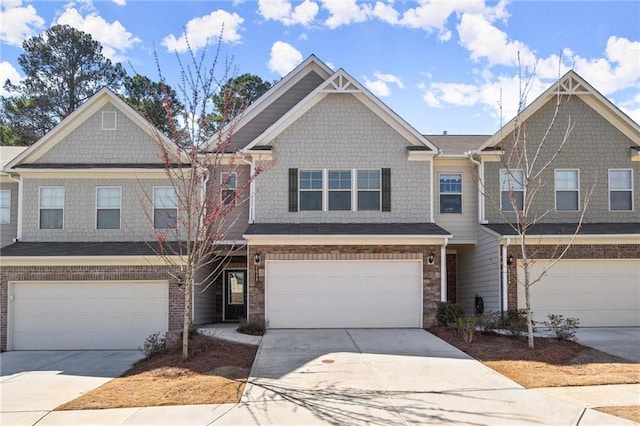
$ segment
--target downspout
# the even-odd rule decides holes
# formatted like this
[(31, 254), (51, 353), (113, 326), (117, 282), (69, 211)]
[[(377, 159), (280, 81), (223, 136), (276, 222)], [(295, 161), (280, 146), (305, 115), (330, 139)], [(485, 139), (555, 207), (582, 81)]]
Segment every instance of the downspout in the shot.
[(484, 169), (484, 162), (481, 157), (480, 161), (474, 160), (473, 156), (477, 151), (472, 151), (468, 153), (468, 157), (472, 163), (478, 167), (478, 219), (479, 223), (485, 223), (485, 201), (483, 193)]
[(502, 308), (503, 312), (508, 310), (508, 279), (507, 250), (510, 243), (510, 238), (507, 238), (505, 243), (501, 246), (502, 250), (501, 262), (502, 264)]
[[(201, 188), (201, 195), (203, 202), (207, 206), (208, 204), (206, 199), (207, 193), (208, 183), (210, 179), (210, 172), (208, 168), (204, 166), (205, 174), (205, 179), (203, 180), (203, 184)], [(192, 322), (195, 323), (195, 284), (192, 287), (192, 306), (191, 308)], [(200, 216), (200, 228), (204, 227), (204, 216)]]
[[(434, 179), (435, 172), (434, 169), (434, 158), (432, 157), (430, 161), (430, 171), (431, 175), (430, 180), (431, 180), (430, 201), (430, 221), (431, 223), (435, 223), (434, 216), (434, 190), (435, 186)], [(441, 153), (440, 149), (439, 151), (439, 155)]]
[(445, 237), (443, 243), (441, 247), (441, 301), (446, 303), (447, 299), (447, 275), (446, 254), (446, 250), (448, 243), (448, 237)]
[(21, 184), (21, 180), (18, 176), (17, 178), (10, 174), (8, 174), (9, 178), (14, 181), (18, 183), (18, 189), (17, 212), (17, 220), (16, 235), (15, 242), (21, 241), (22, 237), (22, 211), (23, 189), (23, 185)]
[(254, 223), (255, 217), (255, 181), (254, 177), (255, 163), (253, 156), (250, 162), (243, 157), (241, 157), (241, 161), (250, 166), (250, 177), (249, 175), (250, 183), (250, 187), (249, 210), (249, 224)]

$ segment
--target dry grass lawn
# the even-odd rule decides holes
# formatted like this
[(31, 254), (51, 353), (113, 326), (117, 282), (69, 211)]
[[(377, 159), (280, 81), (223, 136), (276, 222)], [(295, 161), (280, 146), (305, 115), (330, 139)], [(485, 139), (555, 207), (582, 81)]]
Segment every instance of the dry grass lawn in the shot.
[(191, 339), (189, 360), (182, 361), (180, 348), (160, 353), (137, 363), (121, 377), (115, 379), (96, 389), (60, 406), (55, 410), (74, 410), (153, 406), (228, 403), (239, 402), (258, 347), (229, 342), (202, 335), (196, 335)]
[(640, 383), (640, 365), (578, 344), (578, 343), (547, 338), (535, 338), (535, 349), (530, 350), (525, 339), (520, 339), (494, 334), (476, 333), (473, 343), (468, 344), (449, 328), (433, 327), (430, 331), (488, 366), (527, 388)]
[(640, 423), (640, 406), (613, 406), (611, 407), (601, 407), (595, 408), (599, 411), (605, 412), (605, 413), (620, 417)]

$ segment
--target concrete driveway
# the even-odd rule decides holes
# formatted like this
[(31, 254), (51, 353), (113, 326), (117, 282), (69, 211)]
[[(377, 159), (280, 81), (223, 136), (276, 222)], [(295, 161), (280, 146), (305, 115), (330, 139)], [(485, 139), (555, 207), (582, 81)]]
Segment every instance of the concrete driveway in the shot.
[(0, 353), (0, 425), (32, 425), (56, 407), (77, 397), (117, 377), (130, 368), (132, 364), (144, 356), (138, 351), (16, 351)]
[(397, 330), (271, 330), (264, 336), (241, 404), (216, 421), (215, 425), (252, 424), (369, 424), (375, 425), (438, 424), (442, 423), (483, 425), (490, 424), (551, 424), (555, 425), (630, 424), (623, 420), (560, 401), (537, 392), (526, 390), (514, 382), (495, 372), (427, 332), (415, 329)]
[(640, 327), (616, 327), (614, 328), (578, 328), (577, 333), (578, 343), (634, 362), (640, 362)]

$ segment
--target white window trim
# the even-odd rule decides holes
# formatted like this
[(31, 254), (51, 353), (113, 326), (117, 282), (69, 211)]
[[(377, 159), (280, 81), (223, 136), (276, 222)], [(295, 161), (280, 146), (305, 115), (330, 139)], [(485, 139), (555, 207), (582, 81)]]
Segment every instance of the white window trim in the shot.
[[(331, 169), (323, 169), (326, 173), (326, 179), (323, 180), (323, 187), (326, 186), (327, 190), (327, 200), (326, 205), (327, 211), (353, 211), (353, 186), (354, 188), (353, 173), (354, 169), (340, 168), (333, 168)], [(346, 192), (348, 191), (352, 195), (350, 196), (351, 202), (351, 208), (343, 210), (331, 210), (329, 204), (329, 192)], [(349, 189), (329, 189), (329, 171), (338, 172), (350, 172), (350, 177), (351, 177)]]
[[(327, 196), (326, 192), (325, 183), (326, 169), (309, 168), (307, 169), (299, 169), (298, 172), (298, 211), (326, 211), (324, 209), (327, 204), (326, 200)], [(301, 209), (301, 196), (300, 196), (302, 192), (321, 192), (321, 198), (322, 210), (305, 210)], [(321, 172), (322, 185), (322, 189), (302, 189), (300, 184), (301, 180), (301, 173), (304, 172)]]
[[(523, 179), (524, 181), (524, 173), (523, 169), (500, 169), (499, 174), (499, 184), (500, 212), (515, 212), (516, 210), (513, 205), (511, 205), (512, 209), (510, 210), (503, 210), (502, 195), (503, 190), (502, 187), (502, 172), (508, 172), (511, 177), (513, 172), (522, 172)], [(515, 190), (510, 187), (507, 191), (519, 192), (523, 192), (523, 210), (526, 198), (526, 188), (523, 181), (522, 184), (523, 187), (522, 190)]]
[[(117, 130), (117, 111), (102, 111), (102, 124), (101, 129), (105, 131), (110, 131)], [(107, 114), (113, 114), (113, 120), (114, 124), (113, 128), (107, 127), (105, 127), (105, 115)]]
[(5, 207), (0, 206), (0, 209), (7, 209), (8, 211), (8, 221), (4, 221), (0, 220), (0, 224), (10, 224), (11, 222), (11, 197), (12, 195), (11, 190), (0, 190), (0, 194), (3, 193), (8, 193), (8, 205)]
[[(464, 178), (464, 174), (460, 172), (440, 172), (438, 175), (438, 214), (462, 214), (464, 210), (464, 201), (463, 192)], [(441, 192), (440, 187), (440, 180), (442, 175), (460, 175), (460, 180), (461, 188), (459, 193), (451, 192)], [(460, 212), (454, 213), (449, 213), (441, 212), (442, 205), (441, 200), (441, 195), (460, 195)]]
[[(64, 230), (66, 221), (65, 218), (65, 208), (66, 192), (64, 186), (45, 186), (47, 185), (38, 187), (38, 230), (51, 231), (57, 231)], [(54, 229), (50, 228), (45, 229), (41, 228), (40, 218), (41, 214), (40, 213), (42, 209), (41, 204), (41, 190), (44, 188), (62, 188), (62, 227), (58, 229)]]
[[(153, 193), (152, 194), (152, 204), (153, 208), (152, 225), (153, 229), (162, 229), (160, 230), (169, 229), (177, 229), (179, 226), (179, 217), (180, 213), (179, 204), (177, 200), (177, 192), (174, 186), (168, 186), (153, 186), (152, 189)], [(176, 214), (176, 227), (160, 228), (156, 228), (155, 223), (155, 213), (156, 207), (155, 196), (155, 192), (156, 188), (169, 188), (173, 189), (176, 193), (176, 208), (175, 206)], [(163, 208), (163, 210), (167, 210), (169, 208)]]
[[(95, 220), (95, 229), (98, 231), (111, 231), (120, 230), (122, 227), (122, 187), (118, 186), (96, 186), (95, 201), (95, 207), (96, 211)], [(99, 189), (119, 189), (119, 208), (118, 206), (119, 214), (119, 221), (118, 228), (108, 229), (102, 229), (98, 228), (98, 210), (104, 209), (107, 210), (116, 210), (113, 208), (104, 208), (98, 207), (98, 193)]]
[[(581, 212), (581, 192), (580, 171), (579, 169), (571, 168), (564, 168), (560, 169), (554, 169), (554, 207), (556, 212), (560, 213), (564, 213)], [(563, 189), (559, 190), (557, 187), (557, 178), (556, 171), (575, 171), (577, 174), (577, 188), (574, 190)], [(577, 210), (558, 210), (557, 205), (557, 195), (558, 191), (564, 192), (575, 191), (577, 194)]]
[[(353, 211), (368, 211), (373, 212), (378, 211), (379, 213), (382, 209), (382, 170), (379, 168), (358, 168), (353, 170), (353, 178), (352, 178), (354, 190), (354, 200)], [(366, 192), (379, 192), (379, 206), (378, 210), (358, 210), (357, 200), (357, 196), (359, 191)], [(358, 186), (357, 175), (358, 171), (378, 171), (379, 175), (379, 189), (359, 189)]]
[[(635, 208), (634, 197), (634, 182), (633, 169), (629, 168), (615, 168), (613, 169), (608, 169), (608, 191), (607, 195), (608, 201), (608, 206), (609, 212), (616, 213), (624, 213), (633, 212)], [(631, 192), (631, 210), (611, 210), (611, 191), (616, 192)], [(618, 189), (612, 190), (611, 187), (611, 171), (629, 171), (631, 174), (631, 188), (623, 190)]]
[[(220, 202), (222, 205), (237, 206), (237, 181), (238, 177), (237, 172), (220, 172)], [(225, 199), (223, 191), (227, 191), (231, 189), (234, 193), (233, 203), (225, 204)], [(223, 184), (225, 180), (225, 175), (230, 175), (234, 176), (235, 186), (232, 188), (228, 186), (224, 187)]]

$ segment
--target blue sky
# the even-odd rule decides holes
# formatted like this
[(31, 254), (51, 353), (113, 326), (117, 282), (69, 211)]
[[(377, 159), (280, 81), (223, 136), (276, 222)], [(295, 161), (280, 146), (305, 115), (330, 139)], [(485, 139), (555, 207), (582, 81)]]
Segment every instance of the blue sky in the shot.
[(193, 47), (200, 48), (210, 39), (218, 36), (224, 24), (222, 55), (230, 57), (240, 73), (250, 72), (270, 81), (279, 79), (310, 54), (314, 54), (335, 69), (343, 68), (422, 133), (492, 134), (515, 113), (518, 99), (518, 73), (520, 68), (536, 69), (528, 100), (532, 100), (561, 74), (572, 68), (635, 120), (640, 123), (640, 1), (505, 1), (459, 0), (379, 1), (331, 0), (160, 1), (120, 0), (46, 1), (0, 0), (0, 80), (20, 80), (21, 70), (17, 63), (22, 41), (57, 23), (68, 24), (89, 33), (103, 45), (105, 56), (124, 63), (129, 73), (138, 72), (154, 79), (158, 77), (153, 58), (155, 48), (168, 83), (175, 84), (177, 64), (174, 54), (183, 52), (185, 34)]

